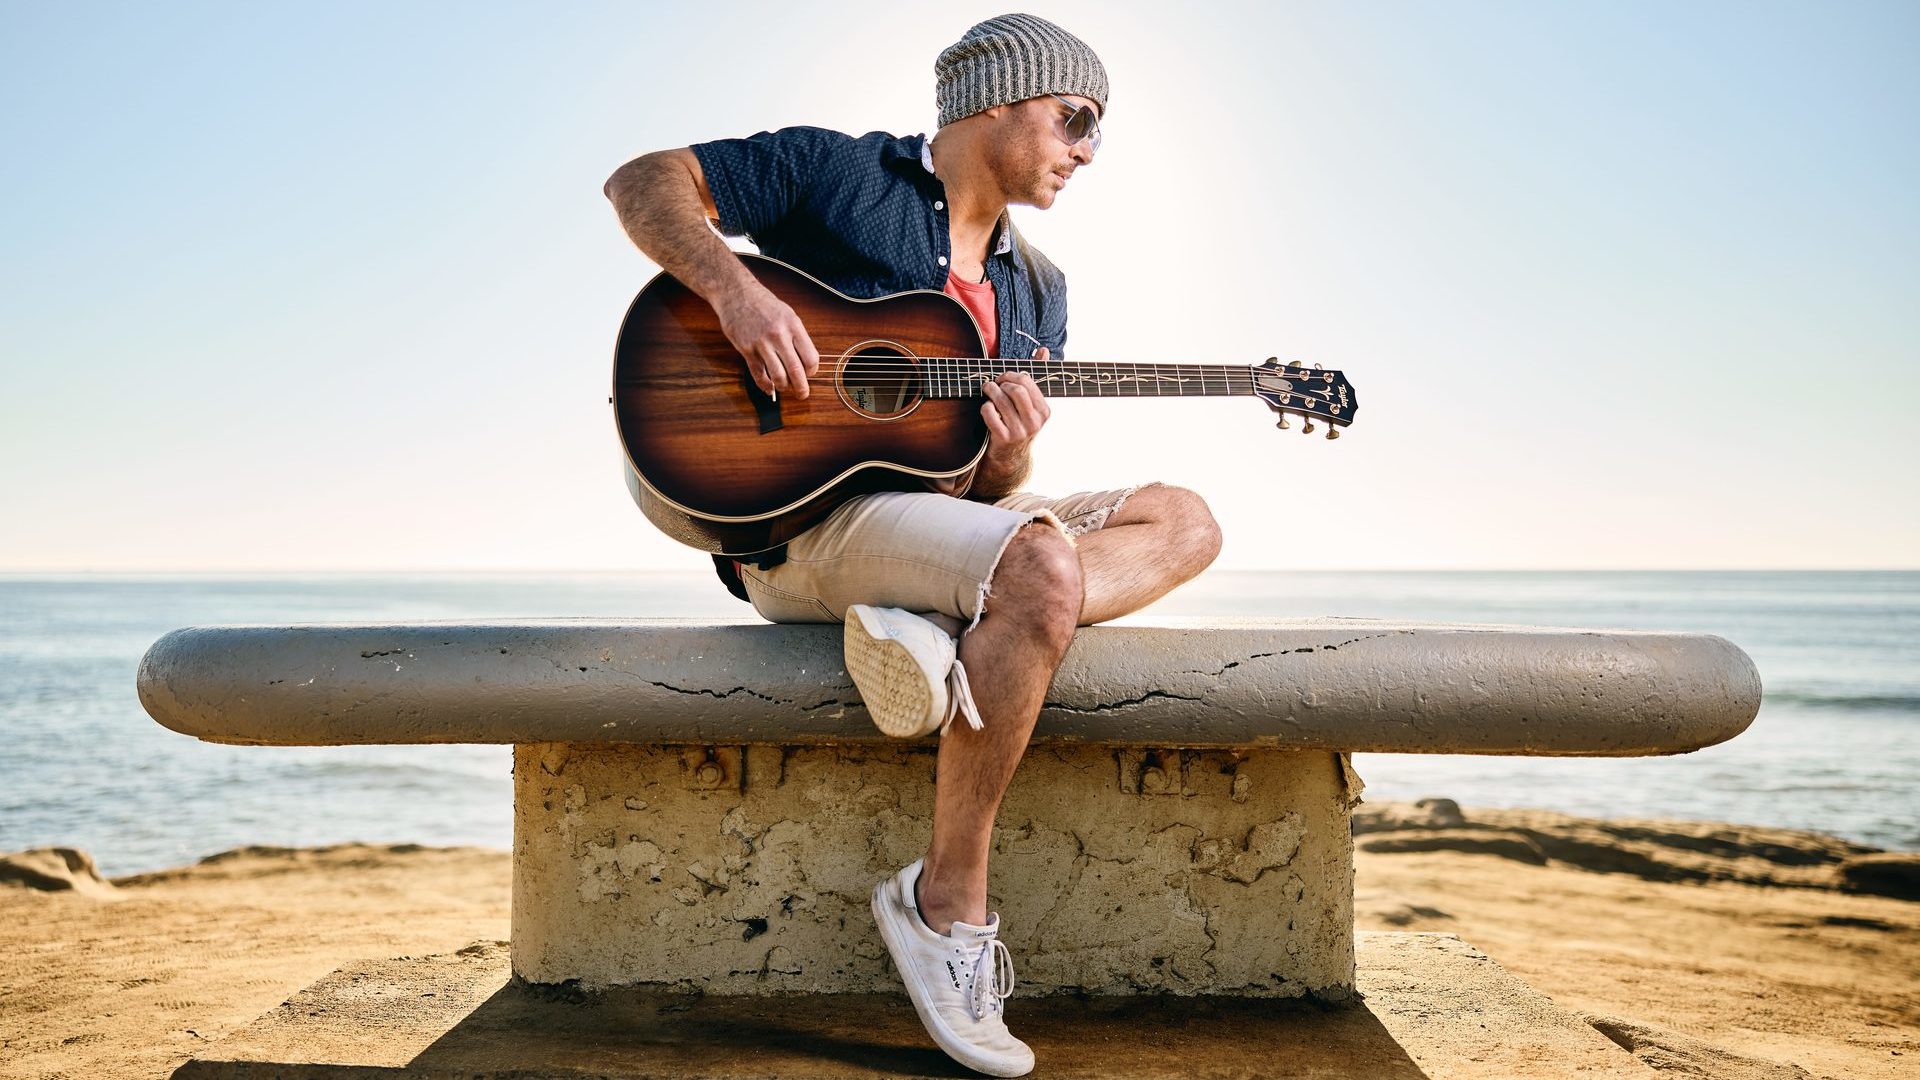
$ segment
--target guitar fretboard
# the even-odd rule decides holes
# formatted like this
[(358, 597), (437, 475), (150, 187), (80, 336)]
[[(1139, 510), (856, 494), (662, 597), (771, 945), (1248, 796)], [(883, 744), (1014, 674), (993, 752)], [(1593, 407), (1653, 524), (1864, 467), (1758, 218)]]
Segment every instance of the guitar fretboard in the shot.
[(926, 396), (934, 398), (982, 398), (981, 384), (1008, 370), (1028, 371), (1047, 397), (1120, 397), (1243, 396), (1254, 394), (1253, 369), (1243, 365), (1101, 363), (1095, 362), (990, 360), (959, 358), (920, 358), (920, 372)]

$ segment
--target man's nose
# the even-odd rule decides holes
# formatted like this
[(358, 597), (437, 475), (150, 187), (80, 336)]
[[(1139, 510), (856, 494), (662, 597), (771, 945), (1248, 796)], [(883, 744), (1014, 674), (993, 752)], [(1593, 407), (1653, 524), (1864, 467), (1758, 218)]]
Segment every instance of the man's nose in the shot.
[(1090, 137), (1074, 143), (1071, 147), (1069, 156), (1082, 166), (1090, 164), (1095, 154)]

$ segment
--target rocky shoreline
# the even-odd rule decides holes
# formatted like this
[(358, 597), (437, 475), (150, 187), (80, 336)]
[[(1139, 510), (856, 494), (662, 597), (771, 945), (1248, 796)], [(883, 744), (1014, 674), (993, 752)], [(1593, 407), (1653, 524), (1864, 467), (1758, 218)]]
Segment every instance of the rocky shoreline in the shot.
[(1354, 810), (1353, 827), (1357, 851), (1383, 854), (1440, 851), (1493, 855), (1537, 866), (1560, 866), (1596, 872), (1628, 874), (1654, 882), (1736, 882), (1769, 886), (1823, 889), (1920, 901), (1920, 852), (1891, 852), (1817, 832), (1702, 821), (1579, 817), (1554, 811), (1526, 809), (1475, 809), (1470, 817), (1451, 799), (1438, 798), (1409, 803), (1366, 804)]

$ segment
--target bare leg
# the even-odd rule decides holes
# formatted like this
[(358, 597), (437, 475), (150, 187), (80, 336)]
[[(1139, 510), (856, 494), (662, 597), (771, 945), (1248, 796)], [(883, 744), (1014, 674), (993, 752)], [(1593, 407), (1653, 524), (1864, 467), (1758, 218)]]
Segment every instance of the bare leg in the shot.
[(1157, 484), (1139, 488), (1100, 529), (1078, 537), (1077, 549), (1084, 577), (1084, 602), (1078, 625), (1090, 625), (1136, 611), (1200, 573), (1213, 561), (1220, 548), (1220, 531), (1204, 501), (1189, 489)]
[(1073, 635), (1075, 614), (1083, 607), (1080, 566), (1071, 543), (1051, 523), (1026, 525), (1006, 548), (995, 572), (984, 618), (963, 637), (959, 649), (984, 726), (978, 731), (958, 720), (945, 732), (938, 755), (933, 835), (918, 886), (921, 915), (932, 929), (945, 935), (955, 919), (977, 925), (987, 921), (987, 868), (993, 823), (1005, 791), (1025, 751), (1047, 689)]

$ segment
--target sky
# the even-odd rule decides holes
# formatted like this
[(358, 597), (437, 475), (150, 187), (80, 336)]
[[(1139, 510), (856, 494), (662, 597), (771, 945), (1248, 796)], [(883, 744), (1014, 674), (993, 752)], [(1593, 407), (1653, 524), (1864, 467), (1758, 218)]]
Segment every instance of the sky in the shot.
[[(1920, 568), (1920, 63), (1920, 7), (1910, 3), (1459, 3), (1028, 3), (1100, 53), (1113, 85), (1101, 151), (1047, 212), (1015, 207), (1018, 226), (1069, 275), (1072, 359), (1255, 364), (1272, 355), (1344, 371), (1362, 407), (1339, 442), (1279, 430), (1255, 399), (1059, 401), (1037, 444), (1033, 489), (1061, 493), (1159, 480), (1199, 490), (1224, 528), (1220, 567), (1290, 569)], [(656, 533), (627, 498), (607, 393), (614, 334), (628, 301), (657, 269), (625, 240), (600, 189), (608, 174), (638, 153), (796, 124), (901, 134), (933, 130), (933, 56), (999, 7), (979, 4), (0, 3), (0, 572), (705, 569), (705, 557)]]

